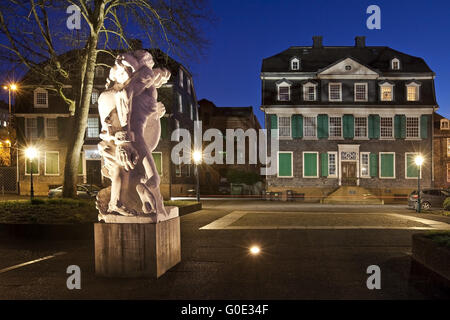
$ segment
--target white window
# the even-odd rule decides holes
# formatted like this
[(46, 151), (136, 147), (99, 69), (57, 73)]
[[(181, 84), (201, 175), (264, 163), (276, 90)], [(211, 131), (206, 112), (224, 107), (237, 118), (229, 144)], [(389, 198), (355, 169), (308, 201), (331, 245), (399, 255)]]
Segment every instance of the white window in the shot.
[(441, 119), (440, 122), (440, 130), (449, 130), (450, 128), (449, 124), (449, 120), (447, 119)]
[(187, 90), (188, 94), (191, 94), (191, 79), (189, 78), (187, 78)]
[(380, 120), (380, 137), (383, 138), (393, 138), (393, 118), (391, 117), (381, 117)]
[(39, 88), (34, 91), (34, 106), (37, 108), (47, 108), (48, 106), (48, 94), (47, 90)]
[(389, 84), (384, 84), (380, 86), (380, 100), (383, 101), (393, 101), (393, 85)]
[(278, 117), (279, 123), (279, 137), (291, 137), (291, 117), (286, 117), (280, 116)]
[(59, 175), (59, 152), (55, 151), (46, 151), (45, 154), (44, 164), (45, 168), (45, 175)]
[(45, 125), (46, 131), (46, 138), (51, 139), (55, 139), (58, 137), (57, 120), (56, 118), (46, 118), (45, 121), (46, 121)]
[(40, 155), (38, 151), (38, 154), (36, 158), (35, 158), (31, 161), (30, 159), (26, 158), (25, 161), (25, 175), (30, 175), (32, 170), (33, 175), (39, 175), (40, 173)]
[(91, 98), (91, 104), (93, 105), (97, 103), (99, 95), (99, 92), (97, 90), (93, 89), (92, 91)]
[(366, 101), (368, 100), (368, 96), (367, 83), (355, 83), (354, 88), (354, 100), (357, 101)]
[(407, 101), (418, 101), (419, 99), (419, 93), (420, 85), (416, 84), (417, 83), (413, 83), (408, 85), (407, 86)]
[(342, 83), (329, 83), (329, 101), (342, 101), (341, 84)]
[(360, 176), (363, 177), (370, 177), (370, 157), (370, 153), (366, 152), (362, 152), (360, 155)]
[(406, 138), (419, 138), (419, 118), (417, 117), (407, 117), (406, 120)]
[(181, 114), (183, 111), (183, 106), (182, 95), (178, 93), (178, 110)]
[(87, 134), (87, 138), (98, 138), (99, 136), (99, 122), (97, 117), (89, 117), (88, 119)]
[(278, 89), (278, 100), (281, 101), (290, 101), (290, 87), (288, 86), (279, 86)]
[(191, 102), (190, 105), (190, 118), (192, 121), (194, 117), (193, 112), (193, 106)]
[(391, 66), (392, 70), (399, 70), (400, 68), (400, 63), (399, 59), (395, 58), (391, 60)]
[(355, 135), (354, 133), (355, 138), (367, 138), (367, 117), (355, 117)]
[(183, 75), (183, 71), (180, 67), (179, 72), (179, 84), (182, 89), (184, 84)]
[(316, 137), (316, 117), (304, 117), (304, 137)]
[(104, 77), (104, 68), (100, 66), (97, 66), (95, 69), (95, 76), (98, 77)]
[(26, 137), (29, 139), (36, 139), (38, 138), (37, 119), (38, 118), (25, 118), (25, 129)]
[(328, 177), (330, 178), (337, 177), (337, 152), (328, 152)]
[(316, 85), (312, 84), (307, 84), (303, 86), (303, 99), (306, 101), (315, 101), (316, 99)]
[(293, 58), (291, 61), (291, 70), (299, 70), (300, 68), (300, 60), (297, 58)]
[(338, 138), (342, 137), (342, 121), (341, 117), (329, 117), (329, 137), (332, 138)]

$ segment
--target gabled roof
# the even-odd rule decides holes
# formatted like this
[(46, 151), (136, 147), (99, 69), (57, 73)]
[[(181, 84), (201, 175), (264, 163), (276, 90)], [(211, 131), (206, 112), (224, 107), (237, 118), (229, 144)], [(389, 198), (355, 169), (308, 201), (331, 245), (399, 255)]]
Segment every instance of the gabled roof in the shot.
[[(406, 54), (385, 46), (368, 46), (364, 47), (344, 46), (326, 46), (319, 48), (314, 48), (310, 46), (293, 46), (274, 56), (263, 59), (261, 72), (299, 72), (290, 70), (290, 59), (295, 56), (301, 59), (301, 68), (300, 72), (316, 72), (339, 61), (349, 57), (373, 70), (377, 70), (383, 73), (433, 73), (423, 59)], [(401, 70), (391, 70), (390, 65), (390, 61), (394, 58), (398, 58), (401, 63)]]

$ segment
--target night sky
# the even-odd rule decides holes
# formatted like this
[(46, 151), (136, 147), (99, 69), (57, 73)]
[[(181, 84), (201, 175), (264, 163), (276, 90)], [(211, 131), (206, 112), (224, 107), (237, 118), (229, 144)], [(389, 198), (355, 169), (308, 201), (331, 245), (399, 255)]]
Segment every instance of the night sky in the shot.
[[(276, 54), (294, 45), (312, 45), (312, 35), (323, 35), (323, 45), (352, 46), (356, 35), (366, 36), (366, 46), (374, 45), (387, 46), (410, 55), (422, 57), (436, 74), (436, 96), (440, 108), (438, 112), (448, 117), (450, 116), (450, 54), (450, 1), (419, 1), (415, 0), (403, 1), (348, 1), (252, 0), (215, 0), (212, 5), (219, 21), (214, 28), (206, 32), (213, 43), (205, 60), (200, 63), (194, 63), (189, 66), (194, 75), (194, 82), (199, 99), (204, 98), (211, 100), (218, 106), (253, 106), (262, 125), (263, 115), (259, 108), (261, 104), (261, 82), (259, 78), (262, 59)], [(367, 6), (377, 4), (381, 9), (381, 30), (368, 30), (365, 22), (369, 16), (366, 12)]]
[[(184, 62), (193, 74), (198, 99), (206, 98), (212, 101), (218, 106), (252, 106), (263, 126), (263, 113), (259, 109), (261, 102), (261, 91), (260, 70), (263, 58), (272, 56), (292, 46), (299, 45), (311, 46), (313, 35), (323, 35), (323, 45), (346, 46), (353, 46), (355, 35), (366, 36), (366, 45), (387, 46), (411, 55), (422, 57), (436, 74), (436, 94), (441, 114), (450, 118), (450, 64), (449, 59), (450, 1), (421, 1), (417, 0), (401, 1), (363, 1), (359, 0), (347, 1), (259, 0), (211, 0), (217, 22), (204, 31), (211, 44), (205, 55), (196, 61)], [(367, 6), (377, 4), (381, 9), (381, 30), (368, 30), (365, 22), (369, 16), (366, 12)], [(7, 69), (10, 76), (12, 66), (4, 65), (0, 69)], [(3, 93), (0, 97), (7, 100), (7, 96)]]

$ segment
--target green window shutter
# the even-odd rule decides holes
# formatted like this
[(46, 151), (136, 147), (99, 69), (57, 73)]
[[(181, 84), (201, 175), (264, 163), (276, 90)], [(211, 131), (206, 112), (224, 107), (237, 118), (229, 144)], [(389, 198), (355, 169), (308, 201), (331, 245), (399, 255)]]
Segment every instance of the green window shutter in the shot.
[[(271, 130), (278, 129), (278, 123), (277, 119), (278, 121), (277, 115), (271, 114), (270, 117), (270, 128)], [(274, 136), (274, 132), (272, 130), (271, 132), (272, 136)]]
[(406, 166), (407, 166), (406, 170), (406, 174), (407, 178), (417, 178), (418, 176), (419, 171), (418, 167), (415, 163), (415, 154), (406, 154)]
[(56, 152), (47, 152), (45, 155), (46, 159), (45, 160), (45, 174), (59, 174), (59, 154)]
[(66, 134), (68, 122), (66, 118), (64, 117), (59, 117), (58, 116), (57, 121), (58, 139), (60, 140), (64, 139), (65, 134)]
[(37, 129), (38, 137), (40, 138), (44, 137), (44, 118), (42, 117), (37, 117)]
[(370, 115), (369, 118), (369, 138), (372, 139), (379, 139), (380, 135), (380, 119), (379, 115)]
[(393, 178), (394, 176), (394, 154), (382, 154), (380, 155), (381, 177), (386, 178)]
[(314, 177), (318, 176), (317, 159), (317, 154), (315, 153), (304, 153), (304, 161), (303, 165), (304, 177)]
[(406, 116), (404, 115), (395, 115), (394, 120), (394, 135), (396, 139), (404, 139), (406, 136)]
[(368, 118), (368, 138), (370, 139), (374, 139), (374, 132), (373, 134), (374, 128), (374, 119), (373, 115), (369, 115)]
[(423, 139), (427, 139), (428, 137), (428, 119), (429, 119), (428, 115), (422, 115), (420, 121), (420, 137)]
[(278, 155), (278, 176), (283, 177), (290, 177), (293, 175), (292, 172), (292, 154), (290, 153), (282, 153), (281, 151)]
[(37, 159), (33, 159), (32, 164), (30, 167), (30, 162), (31, 162), (28, 158), (26, 161), (26, 174), (31, 174), (31, 168), (33, 172), (33, 174), (38, 174), (38, 164), (39, 160)]
[(152, 154), (158, 174), (161, 176), (162, 174), (162, 153), (158, 152), (153, 152)]
[(297, 115), (293, 115), (291, 119), (292, 130), (292, 134), (293, 138), (301, 138), (303, 133), (303, 119), (302, 115), (295, 114)]
[(162, 117), (161, 119), (160, 117), (161, 133), (161, 139), (167, 139), (168, 134), (167, 125), (168, 118), (166, 117)]
[(343, 137), (349, 139), (355, 138), (354, 137), (354, 116), (352, 115), (344, 115), (343, 118)]
[(17, 133), (16, 132), (18, 143), (21, 144), (25, 144), (26, 139), (25, 136), (25, 118), (23, 117), (16, 117), (16, 121)]
[(401, 115), (400, 120), (401, 118), (401, 135), (400, 135), (402, 139), (406, 138), (406, 117), (405, 115)]
[(371, 177), (375, 177), (379, 174), (377, 172), (378, 170), (378, 157), (376, 153), (370, 153), (370, 175)]
[(324, 114), (322, 114), (317, 116), (317, 122), (318, 130), (317, 134), (319, 139), (326, 138), (328, 138), (328, 115)]
[(81, 152), (80, 154), (78, 166), (78, 174), (81, 175), (84, 173), (83, 170), (83, 155)]
[(323, 177), (327, 177), (328, 175), (328, 153), (321, 153), (321, 176)]

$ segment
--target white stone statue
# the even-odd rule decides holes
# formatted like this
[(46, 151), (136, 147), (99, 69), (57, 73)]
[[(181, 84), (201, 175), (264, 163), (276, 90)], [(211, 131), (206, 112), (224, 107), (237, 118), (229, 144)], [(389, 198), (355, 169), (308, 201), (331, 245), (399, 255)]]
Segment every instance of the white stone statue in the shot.
[(144, 50), (138, 50), (133, 52), (120, 55), (116, 58), (115, 65), (111, 68), (106, 89), (98, 98), (98, 107), (102, 126), (100, 137), (103, 141), (99, 143), (98, 147), (104, 161), (102, 174), (111, 180), (111, 186), (100, 191), (97, 197), (97, 207), (99, 211), (99, 219), (108, 222), (120, 222), (121, 217), (134, 217), (148, 218), (153, 222), (163, 221), (178, 215), (178, 210), (166, 210), (160, 191), (160, 177), (158, 173), (151, 153), (156, 147), (159, 141), (161, 132), (160, 119), (165, 113), (164, 105), (157, 101), (158, 94), (157, 89), (167, 82), (170, 77), (170, 72), (166, 69), (153, 68), (154, 62), (150, 53)]

